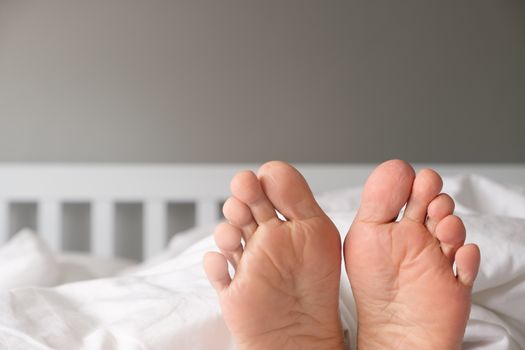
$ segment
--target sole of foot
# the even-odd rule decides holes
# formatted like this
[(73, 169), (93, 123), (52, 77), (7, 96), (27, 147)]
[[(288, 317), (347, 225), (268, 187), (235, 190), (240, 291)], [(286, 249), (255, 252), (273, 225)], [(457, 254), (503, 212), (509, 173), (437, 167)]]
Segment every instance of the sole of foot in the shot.
[[(204, 258), (204, 268), (209, 280), (218, 294), (224, 319), (239, 349), (343, 349), (343, 340), (338, 303), (341, 262), (341, 243), (338, 231), (316, 202), (305, 180), (296, 169), (285, 163), (275, 161), (264, 164), (256, 174), (250, 171), (239, 172), (231, 181), (232, 196), (224, 203), (223, 212), (228, 222), (220, 223), (215, 232), (215, 240), (220, 252), (208, 252)], [(228, 261), (236, 272), (231, 276), (228, 271)], [(286, 219), (279, 219), (276, 210)]]
[[(480, 252), (476, 245), (464, 245), (466, 231), (461, 219), (453, 214), (454, 202), (448, 195), (441, 193), (442, 180), (437, 173), (426, 168), (416, 175), (412, 167), (404, 161), (393, 160), (381, 164), (370, 176), (365, 185), (360, 208), (345, 240), (344, 248), (345, 264), (356, 302), (358, 315), (358, 334), (357, 345), (360, 350), (376, 349), (460, 349), (471, 306), (471, 290), (479, 268)], [(455, 262), (456, 272), (452, 269)], [(400, 219), (400, 213), (405, 208)]]

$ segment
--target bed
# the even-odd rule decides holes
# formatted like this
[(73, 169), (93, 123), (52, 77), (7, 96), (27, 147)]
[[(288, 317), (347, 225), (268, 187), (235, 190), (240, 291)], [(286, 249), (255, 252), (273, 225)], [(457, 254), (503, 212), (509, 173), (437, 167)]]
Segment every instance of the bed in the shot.
[[(233, 349), (233, 345), (221, 317), (216, 297), (203, 275), (201, 261), (204, 252), (215, 248), (210, 235), (216, 222), (221, 219), (220, 205), (228, 197), (228, 181), (236, 171), (247, 168), (256, 169), (256, 164), (102, 165), (73, 165), (5, 164), (0, 166), (0, 239), (3, 243), (0, 250), (0, 344), (7, 349)], [(483, 263), (473, 299), (474, 303), (463, 349), (525, 349), (525, 191), (525, 165), (441, 164), (431, 166), (445, 175), (445, 189), (455, 198), (470, 235), (469, 239), (482, 247)], [(358, 204), (361, 186), (374, 165), (298, 164), (324, 208), (343, 234), (349, 226)], [(139, 206), (141, 239), (135, 241), (131, 250), (140, 250), (140, 261), (131, 261), (119, 247), (118, 228), (129, 227), (119, 222), (127, 218), (118, 216), (118, 207), (128, 202)], [(84, 238), (64, 229), (67, 213), (65, 204), (80, 203), (87, 207), (89, 231)], [(355, 309), (346, 277), (342, 275), (341, 314), (350, 339), (355, 338)], [(35, 206), (33, 228), (13, 233), (13, 206), (22, 203)], [(174, 219), (196, 226), (181, 232), (175, 232)], [(67, 251), (76, 240), (86, 242), (84, 252)], [(179, 214), (176, 208), (185, 208)], [(418, 164), (417, 168), (430, 165)]]

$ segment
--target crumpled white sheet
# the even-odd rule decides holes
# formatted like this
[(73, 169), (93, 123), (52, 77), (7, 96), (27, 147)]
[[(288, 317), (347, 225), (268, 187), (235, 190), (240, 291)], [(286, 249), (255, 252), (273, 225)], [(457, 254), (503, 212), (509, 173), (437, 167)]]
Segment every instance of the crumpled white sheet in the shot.
[(95, 257), (83, 254), (71, 253), (54, 254), (44, 242), (30, 229), (23, 229), (14, 236), (5, 244), (0, 247), (0, 292), (14, 288), (35, 286), (42, 287), (51, 287), (67, 283), (98, 278), (111, 277), (133, 266), (137, 263), (123, 259)]
[[(53, 260), (40, 243), (28, 244), (35, 249), (27, 249), (16, 271), (5, 265), (4, 257), (12, 258), (13, 254), (3, 254), (5, 246), (0, 249), (0, 309), (0, 349), (28, 349), (189, 349), (234, 349), (232, 341), (221, 318), (216, 296), (206, 280), (201, 266), (202, 254), (214, 248), (209, 227), (196, 229), (177, 237), (170, 245), (170, 249), (146, 264), (126, 270), (115, 277), (66, 284), (51, 288), (47, 287), (60, 281), (60, 265), (45, 262)], [(525, 349), (525, 190), (501, 185), (480, 177), (467, 176), (445, 179), (445, 188), (457, 201), (457, 212), (461, 213), (468, 230), (468, 241), (478, 243), (482, 252), (482, 263), (473, 298), (474, 304), (466, 334), (463, 349), (481, 349), (503, 350)], [(350, 189), (331, 193), (318, 198), (344, 236), (358, 207), (360, 189)], [(355, 309), (348, 280), (343, 274), (341, 290), (341, 314), (351, 339), (355, 339), (356, 326)], [(36, 240), (33, 235), (25, 234), (26, 241)], [(107, 270), (99, 275), (109, 275)], [(35, 258), (30, 254), (43, 255)], [(113, 272), (122, 270), (114, 267)]]

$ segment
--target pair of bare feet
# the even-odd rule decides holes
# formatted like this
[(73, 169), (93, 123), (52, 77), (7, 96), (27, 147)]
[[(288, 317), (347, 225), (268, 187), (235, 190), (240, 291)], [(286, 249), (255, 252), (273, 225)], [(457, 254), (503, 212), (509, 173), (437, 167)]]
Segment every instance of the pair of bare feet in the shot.
[[(231, 182), (232, 195), (222, 208), (229, 223), (222, 223), (216, 228), (215, 239), (221, 253), (211, 252), (205, 256), (204, 265), (208, 278), (218, 293), (225, 321), (239, 349), (344, 349), (343, 337), (338, 305), (341, 262), (341, 241), (338, 231), (316, 202), (306, 182), (297, 170), (283, 162), (269, 162), (261, 167), (257, 175), (249, 171), (238, 173)], [(403, 161), (393, 160), (381, 164), (370, 176), (365, 186), (359, 211), (346, 237), (343, 249), (346, 268), (357, 305), (358, 327), (357, 349), (460, 349), (470, 309), (472, 285), (477, 274), (480, 257), (477, 245), (464, 245), (465, 229), (461, 220), (453, 215), (454, 203), (448, 195), (440, 194), (442, 181), (438, 174), (426, 168), (416, 176), (412, 167)], [(227, 261), (236, 269), (233, 278), (229, 275)], [(287, 219), (281, 221), (276, 214), (276, 209)], [(397, 218), (406, 204), (402, 219)]]

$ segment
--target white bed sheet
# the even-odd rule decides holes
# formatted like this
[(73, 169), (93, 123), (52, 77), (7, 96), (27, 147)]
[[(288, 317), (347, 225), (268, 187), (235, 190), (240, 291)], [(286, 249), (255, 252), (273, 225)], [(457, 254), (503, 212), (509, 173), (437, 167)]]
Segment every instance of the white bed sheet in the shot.
[[(203, 253), (215, 248), (210, 234), (213, 227), (204, 227), (176, 236), (167, 251), (142, 265), (131, 267), (125, 262), (119, 262), (106, 269), (106, 263), (88, 262), (74, 258), (74, 265), (84, 273), (76, 274), (65, 261), (72, 261), (54, 255), (32, 234), (25, 232), (0, 250), (0, 349), (182, 349), (233, 349), (233, 344), (220, 315), (220, 311), (215, 294), (205, 279), (201, 262)], [(481, 349), (504, 350), (525, 349), (525, 195), (522, 189), (503, 186), (475, 175), (445, 179), (446, 190), (458, 201), (457, 211), (461, 213), (467, 227), (470, 241), (480, 245), (482, 252), (482, 264), (473, 299), (474, 303), (465, 338), (463, 349)], [(349, 189), (319, 196), (320, 202), (344, 235), (350, 225), (359, 201), (360, 189)], [(341, 314), (351, 339), (355, 339), (356, 326), (355, 309), (347, 277), (343, 275), (341, 290)], [(99, 279), (61, 284), (74, 279), (100, 278)]]

